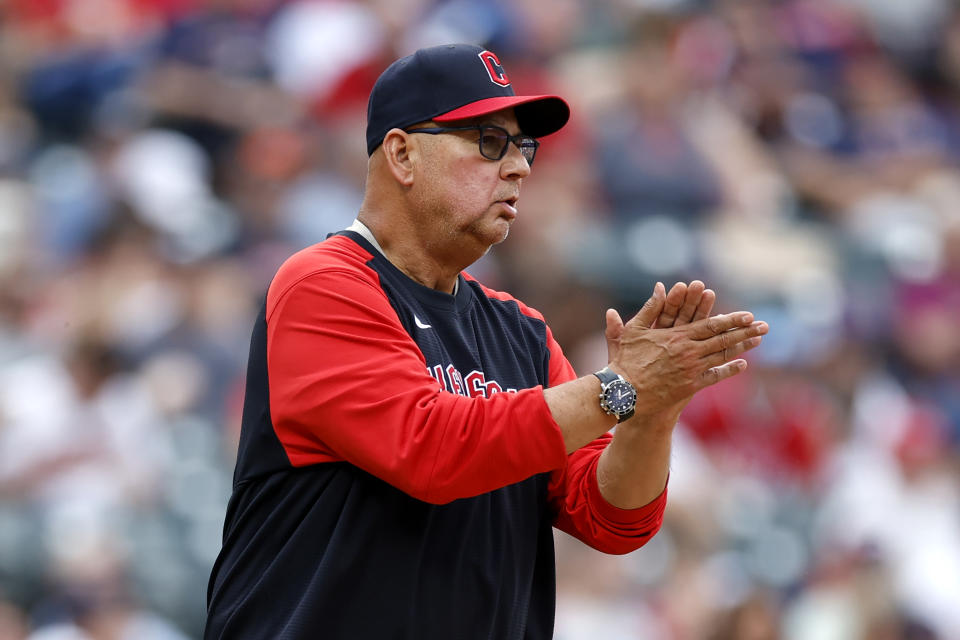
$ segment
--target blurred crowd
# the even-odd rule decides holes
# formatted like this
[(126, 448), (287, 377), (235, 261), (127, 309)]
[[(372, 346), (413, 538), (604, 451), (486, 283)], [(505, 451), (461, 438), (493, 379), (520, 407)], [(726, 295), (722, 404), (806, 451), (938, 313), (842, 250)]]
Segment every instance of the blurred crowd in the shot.
[(394, 58), (442, 41), (481, 43), (498, 53), (519, 92), (559, 92), (574, 109), (569, 127), (544, 141), (510, 238), (474, 266), (473, 274), (541, 309), (580, 374), (604, 365), (603, 309), (634, 313), (656, 283), (700, 278), (717, 291), (719, 310), (751, 309), (772, 328), (746, 373), (697, 395), (678, 426), (665, 527), (649, 545), (626, 557), (606, 557), (558, 533), (558, 640), (959, 640), (960, 616), (960, 9), (947, 0), (8, 0), (0, 5), (0, 640), (177, 640), (201, 636), (208, 573), (218, 551), (237, 440), (249, 333), (274, 271), (286, 256), (348, 225), (359, 208), (365, 173), (365, 100), (376, 76)]

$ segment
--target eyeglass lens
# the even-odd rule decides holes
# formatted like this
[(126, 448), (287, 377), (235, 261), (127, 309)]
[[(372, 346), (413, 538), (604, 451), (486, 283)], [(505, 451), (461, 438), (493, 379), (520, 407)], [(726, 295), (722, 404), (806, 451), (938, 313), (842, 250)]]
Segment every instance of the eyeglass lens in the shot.
[[(491, 160), (499, 160), (504, 156), (511, 138), (507, 133), (497, 128), (481, 127), (480, 136), (480, 149), (483, 156)], [(528, 164), (532, 165), (538, 146), (534, 139), (524, 136), (518, 136), (512, 138), (516, 143)]]

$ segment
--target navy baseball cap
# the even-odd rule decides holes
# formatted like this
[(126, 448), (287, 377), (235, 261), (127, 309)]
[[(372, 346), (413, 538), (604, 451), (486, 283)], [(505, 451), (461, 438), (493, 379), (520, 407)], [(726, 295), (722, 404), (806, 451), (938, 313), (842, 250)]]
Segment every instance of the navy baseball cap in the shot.
[(372, 154), (381, 144), (386, 133), (393, 128), (404, 128), (423, 121), (445, 122), (474, 117), (513, 107), (522, 133), (534, 137), (541, 137), (557, 131), (565, 125), (569, 117), (569, 107), (563, 99), (554, 95), (517, 96), (497, 55), (479, 46), (463, 44), (450, 44), (421, 49), (394, 62), (380, 75), (371, 92), (368, 103), (368, 119), (366, 133), (368, 154)]

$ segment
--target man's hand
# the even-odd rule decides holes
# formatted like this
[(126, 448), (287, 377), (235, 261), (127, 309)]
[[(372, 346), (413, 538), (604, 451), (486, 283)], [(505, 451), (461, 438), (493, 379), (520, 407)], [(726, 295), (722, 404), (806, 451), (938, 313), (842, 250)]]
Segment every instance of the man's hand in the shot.
[(706, 288), (702, 281), (694, 280), (688, 285), (681, 282), (676, 283), (666, 295), (664, 306), (654, 323), (653, 328), (666, 328), (685, 325), (708, 317), (712, 311), (716, 298), (714, 291)]
[(632, 319), (624, 324), (615, 310), (608, 309), (606, 333), (611, 369), (621, 374), (634, 384), (638, 392), (636, 415), (659, 415), (666, 411), (675, 411), (685, 405), (696, 391), (743, 371), (747, 362), (737, 357), (744, 352), (759, 345), (768, 328), (764, 322), (755, 322), (750, 312), (739, 312), (707, 317), (715, 300), (713, 292), (704, 288), (702, 282), (696, 281), (689, 286), (678, 282), (667, 295), (661, 283), (657, 283), (652, 296)]
[[(664, 304), (659, 316), (653, 324), (653, 328), (666, 328), (688, 324), (708, 317), (712, 311), (716, 298), (715, 291), (706, 288), (702, 281), (694, 280), (689, 286), (682, 282), (675, 283), (665, 298)], [(611, 308), (607, 313), (607, 328), (605, 333), (608, 347), (608, 362), (614, 360), (617, 352), (620, 336), (623, 330), (623, 323), (618, 313)], [(655, 285), (655, 296), (658, 287), (662, 288), (662, 283)]]

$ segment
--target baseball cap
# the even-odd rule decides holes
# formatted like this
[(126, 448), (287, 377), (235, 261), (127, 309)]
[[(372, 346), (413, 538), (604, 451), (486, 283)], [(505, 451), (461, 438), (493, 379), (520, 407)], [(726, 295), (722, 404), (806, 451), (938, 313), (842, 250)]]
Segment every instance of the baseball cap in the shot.
[(366, 134), (368, 154), (372, 154), (382, 142), (385, 135), (392, 128), (403, 128), (428, 120), (444, 122), (474, 117), (513, 107), (521, 130), (526, 135), (541, 137), (557, 131), (565, 125), (569, 117), (569, 107), (563, 99), (554, 95), (516, 95), (505, 70), (496, 54), (479, 46), (464, 44), (449, 44), (421, 49), (392, 63), (379, 77), (370, 93)]

